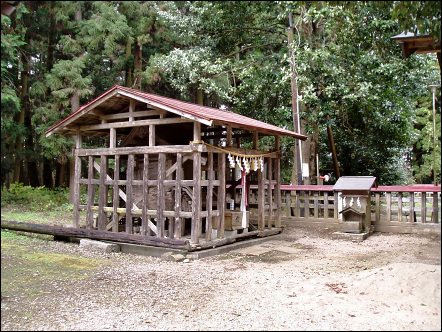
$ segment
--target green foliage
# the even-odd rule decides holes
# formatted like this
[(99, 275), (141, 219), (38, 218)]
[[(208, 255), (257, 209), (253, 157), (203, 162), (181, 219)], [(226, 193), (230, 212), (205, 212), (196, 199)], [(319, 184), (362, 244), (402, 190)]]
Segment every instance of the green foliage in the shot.
[(30, 186), (26, 186), (20, 183), (12, 183), (9, 189), (4, 188), (3, 186), (1, 196), (1, 203), (2, 207), (9, 206), (21, 206), (24, 210), (40, 211), (53, 210), (68, 211), (72, 208), (69, 202), (69, 190), (64, 188), (49, 189), (44, 187), (38, 187), (34, 188)]

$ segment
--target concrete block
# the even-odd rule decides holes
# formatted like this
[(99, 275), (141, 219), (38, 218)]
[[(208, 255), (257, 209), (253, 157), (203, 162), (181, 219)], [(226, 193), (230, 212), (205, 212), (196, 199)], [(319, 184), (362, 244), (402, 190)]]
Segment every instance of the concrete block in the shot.
[(95, 250), (100, 252), (107, 253), (116, 252), (120, 252), (120, 246), (117, 244), (108, 243), (94, 240), (86, 239), (80, 239), (80, 247), (87, 249)]

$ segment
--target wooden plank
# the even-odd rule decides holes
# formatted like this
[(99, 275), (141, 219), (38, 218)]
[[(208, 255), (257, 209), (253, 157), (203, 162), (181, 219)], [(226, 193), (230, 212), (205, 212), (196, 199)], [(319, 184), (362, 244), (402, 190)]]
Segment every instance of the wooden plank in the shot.
[(184, 227), (182, 218), (180, 218), (181, 204), (182, 197), (181, 193), (182, 189), (182, 185), (181, 183), (183, 176), (183, 167), (182, 169), (183, 158), (181, 153), (177, 153), (177, 160), (175, 164), (176, 166), (176, 174), (175, 197), (175, 211), (174, 224), (175, 222), (174, 229), (174, 238), (181, 238), (183, 229)]
[(388, 192), (386, 194), (386, 209), (387, 221), (390, 222), (391, 220), (391, 194), (392, 193)]
[(264, 231), (265, 225), (264, 208), (265, 204), (265, 190), (264, 185), (265, 177), (263, 173), (259, 167), (258, 172), (258, 230)]
[(149, 125), (149, 143), (148, 143), (150, 147), (152, 147), (156, 145), (155, 136), (155, 125)]
[(219, 212), (219, 217), (215, 220), (217, 220), (217, 238), (224, 238), (225, 216), (225, 211), (226, 189), (225, 176), (226, 162), (224, 153), (218, 153), (218, 174), (219, 182), (217, 200), (217, 208)]
[(415, 221), (416, 223), (415, 216), (415, 201), (414, 203), (415, 194), (414, 192), (410, 192), (410, 222), (414, 223)]
[(88, 193), (87, 208), (86, 217), (86, 221), (87, 229), (92, 229), (93, 225), (93, 216), (92, 207), (94, 204), (94, 186), (92, 183), (92, 179), (94, 176), (94, 166), (93, 168), (94, 161), (92, 156), (89, 156), (88, 161)]
[(84, 156), (117, 155), (142, 154), (146, 153), (151, 154), (157, 154), (162, 152), (167, 153), (191, 153), (195, 150), (190, 146), (174, 145), (164, 145), (160, 146), (155, 146), (151, 147), (147, 146), (131, 147), (108, 148), (86, 149), (78, 149), (74, 152), (76, 156)]
[(159, 237), (165, 237), (165, 222), (164, 218), (165, 202), (165, 191), (164, 187), (165, 173), (165, 163), (166, 157), (164, 153), (160, 153), (158, 157), (158, 183), (157, 190), (158, 188), (157, 195), (157, 228)]
[(119, 207), (119, 196), (120, 198), (119, 191), (120, 191), (118, 183), (119, 178), (120, 164), (120, 156), (116, 154), (115, 159), (113, 189), (113, 202), (112, 223), (112, 231), (114, 232), (118, 232), (118, 230), (119, 216), (117, 212), (117, 208)]
[(132, 184), (134, 172), (134, 155), (129, 153), (128, 157), (126, 175), (127, 182), (126, 187), (126, 233), (131, 234), (133, 234), (133, 223), (131, 209), (132, 211), (133, 197), (133, 189)]
[(107, 216), (104, 210), (104, 206), (107, 205), (107, 189), (105, 183), (105, 176), (107, 175), (106, 171), (108, 167), (107, 160), (107, 156), (101, 156), (100, 161), (100, 166), (101, 170), (105, 170), (101, 172), (100, 173), (99, 178), (100, 182), (99, 187), (99, 199), (98, 197), (99, 203), (98, 226), (98, 230), (105, 230), (106, 226)]
[(213, 195), (213, 182), (214, 178), (213, 163), (213, 153), (209, 151), (208, 156), (208, 166), (207, 164), (208, 170), (207, 169), (208, 175), (208, 181), (206, 201), (207, 218), (206, 219), (206, 240), (209, 241), (212, 239), (212, 213), (213, 201), (212, 203)]
[(143, 195), (142, 216), (141, 235), (145, 236), (146, 235), (152, 235), (152, 231), (151, 230), (148, 226), (148, 221), (149, 215), (148, 217), (147, 211), (149, 208), (148, 182), (148, 180), (149, 175), (148, 173), (149, 167), (149, 155), (144, 153), (143, 158)]
[(400, 191), (398, 194), (398, 221), (401, 222), (402, 222), (402, 194)]
[(123, 128), (144, 126), (155, 125), (177, 124), (186, 123), (190, 123), (194, 121), (182, 118), (161, 118), (159, 119), (152, 119), (140, 120), (126, 121), (107, 123), (102, 124), (86, 125), (80, 126), (80, 131), (84, 131), (101, 130), (113, 128)]
[(272, 228), (273, 218), (273, 198), (272, 187), (273, 169), (273, 165), (272, 158), (268, 158), (268, 170), (267, 168), (268, 174), (268, 182), (267, 186), (268, 198), (269, 214), (268, 223), (267, 227), (270, 229)]
[(432, 218), (432, 222), (434, 223), (438, 223), (438, 215), (439, 211), (438, 204), (438, 194), (437, 192), (433, 192), (433, 201)]
[(197, 122), (194, 122), (193, 131), (193, 140), (196, 144), (197, 143), (201, 141), (201, 123)]
[(82, 238), (86, 238), (136, 244), (145, 245), (150, 245), (160, 247), (173, 248), (186, 250), (189, 249), (189, 243), (187, 240), (152, 237), (123, 233), (117, 233), (105, 231), (89, 230), (80, 228), (64, 227), (41, 224), (24, 223), (13, 221), (9, 221), (1, 220), (1, 227), (5, 229), (43, 234), (49, 234), (59, 236)]
[(192, 211), (191, 234), (191, 243), (199, 243), (199, 239), (201, 223), (201, 154), (195, 151), (193, 161), (193, 176), (194, 184), (193, 188)]
[[(276, 182), (275, 189), (276, 211), (275, 216), (275, 227), (281, 227), (281, 215), (282, 209), (281, 194), (281, 186), (280, 165), (280, 159), (276, 157), (275, 162), (275, 178)], [(277, 137), (277, 140), (279, 140), (279, 137)]]
[(323, 216), (326, 221), (329, 217), (329, 207), (328, 196), (328, 192), (324, 192), (324, 209)]
[(376, 223), (380, 222), (380, 193), (376, 192), (378, 193), (375, 193), (375, 221)]
[(422, 223), (426, 223), (426, 192), (422, 192), (421, 195), (421, 221)]

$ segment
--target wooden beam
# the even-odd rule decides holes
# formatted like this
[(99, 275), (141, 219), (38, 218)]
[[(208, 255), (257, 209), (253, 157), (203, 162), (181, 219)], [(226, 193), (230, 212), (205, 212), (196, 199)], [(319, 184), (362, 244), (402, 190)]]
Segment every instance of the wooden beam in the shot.
[(129, 119), (131, 115), (134, 119), (138, 117), (154, 116), (158, 116), (166, 113), (165, 111), (161, 110), (151, 109), (151, 110), (132, 112), (131, 114), (130, 112), (120, 113), (113, 114), (99, 115), (100, 119), (111, 120), (123, 119), (125, 118)]
[(17, 231), (37, 233), (40, 234), (48, 234), (56, 236), (86, 238), (136, 244), (181, 249), (186, 250), (191, 246), (187, 240), (152, 237), (122, 233), (117, 233), (105, 231), (91, 230), (78, 228), (54, 226), (50, 225), (42, 224), (25, 223), (14, 221), (8, 221), (1, 219), (1, 228)]
[[(75, 155), (85, 157), (85, 156), (112, 155), (142, 154), (146, 153), (151, 154), (157, 154), (162, 152), (167, 153), (190, 153), (194, 152), (194, 148), (190, 146), (174, 145), (165, 145), (161, 146), (157, 146), (151, 147), (147, 146), (131, 147), (122, 147), (110, 149), (110, 148), (84, 149), (79, 149), (75, 150)], [(198, 145), (198, 151), (203, 152), (206, 150), (199, 147)]]
[(110, 128), (109, 144), (109, 148), (116, 148), (117, 141), (116, 132), (116, 128)]
[(94, 204), (94, 185), (92, 184), (92, 180), (94, 177), (94, 172), (93, 167), (94, 161), (92, 156), (89, 156), (88, 161), (88, 183), (87, 190), (88, 194), (87, 205), (86, 219), (87, 229), (92, 229), (93, 223), (93, 216), (92, 207)]
[(119, 182), (120, 162), (120, 156), (116, 154), (115, 158), (113, 188), (113, 204), (112, 225), (112, 231), (114, 232), (118, 232), (119, 225), (119, 216), (117, 212), (117, 208), (119, 207), (119, 196), (120, 198), (122, 192), (125, 195), (121, 189), (119, 189), (118, 180)]
[(99, 182), (100, 180), (99, 189), (99, 205), (98, 226), (98, 230), (105, 230), (107, 217), (105, 212), (103, 208), (107, 205), (107, 192), (105, 182), (105, 178), (107, 174), (108, 163), (107, 162), (107, 156), (101, 156), (100, 163), (100, 168), (102, 171), (99, 176)]
[(183, 162), (182, 154), (178, 152), (177, 156), (176, 167), (176, 174), (175, 197), (175, 204), (174, 209), (175, 207), (174, 227), (174, 238), (181, 238), (182, 231), (184, 226), (182, 222), (182, 218), (180, 218), (181, 204), (182, 197), (181, 193), (182, 187), (181, 181), (183, 177), (183, 170), (182, 166)]
[(233, 143), (232, 140), (232, 126), (228, 125), (227, 128), (227, 136), (226, 145), (227, 147), (231, 147)]
[(193, 131), (193, 141), (196, 142), (200, 142), (201, 140), (201, 124), (198, 122), (194, 122)]
[(207, 187), (206, 206), (207, 213), (206, 224), (206, 240), (209, 241), (212, 239), (212, 213), (213, 201), (212, 203), (213, 195), (213, 183), (214, 179), (213, 162), (213, 153), (209, 151), (208, 156), (208, 183)]
[(118, 90), (120, 94), (137, 100), (145, 103), (148, 105), (155, 107), (159, 109), (162, 109), (172, 113), (176, 114), (193, 121), (197, 121), (204, 124), (208, 126), (212, 126), (212, 121), (203, 119), (189, 114), (178, 110), (174, 108), (156, 102), (144, 97), (139, 96), (129, 92), (121, 90)]
[(148, 217), (147, 211), (149, 208), (148, 180), (149, 160), (149, 155), (144, 153), (143, 158), (143, 197), (142, 214), (142, 218), (141, 235), (151, 235), (151, 232), (149, 227), (148, 226), (148, 221), (149, 215)]
[(194, 122), (190, 120), (182, 118), (165, 118), (161, 119), (153, 119), (139, 120), (127, 121), (107, 123), (103, 124), (85, 125), (79, 127), (80, 131), (99, 130), (114, 128), (122, 128), (142, 126), (172, 124), (189, 123)]

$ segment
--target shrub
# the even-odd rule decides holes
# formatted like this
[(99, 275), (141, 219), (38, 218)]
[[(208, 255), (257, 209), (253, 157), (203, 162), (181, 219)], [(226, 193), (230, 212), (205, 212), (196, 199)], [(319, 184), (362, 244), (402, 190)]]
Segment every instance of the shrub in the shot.
[(8, 205), (17, 206), (21, 206), (22, 209), (37, 211), (41, 211), (58, 209), (63, 210), (71, 209), (71, 205), (69, 202), (69, 189), (65, 188), (61, 188), (49, 189), (43, 186), (37, 187), (26, 186), (21, 183), (12, 183), (9, 189), (2, 187), (1, 200), (1, 206), (3, 207)]

